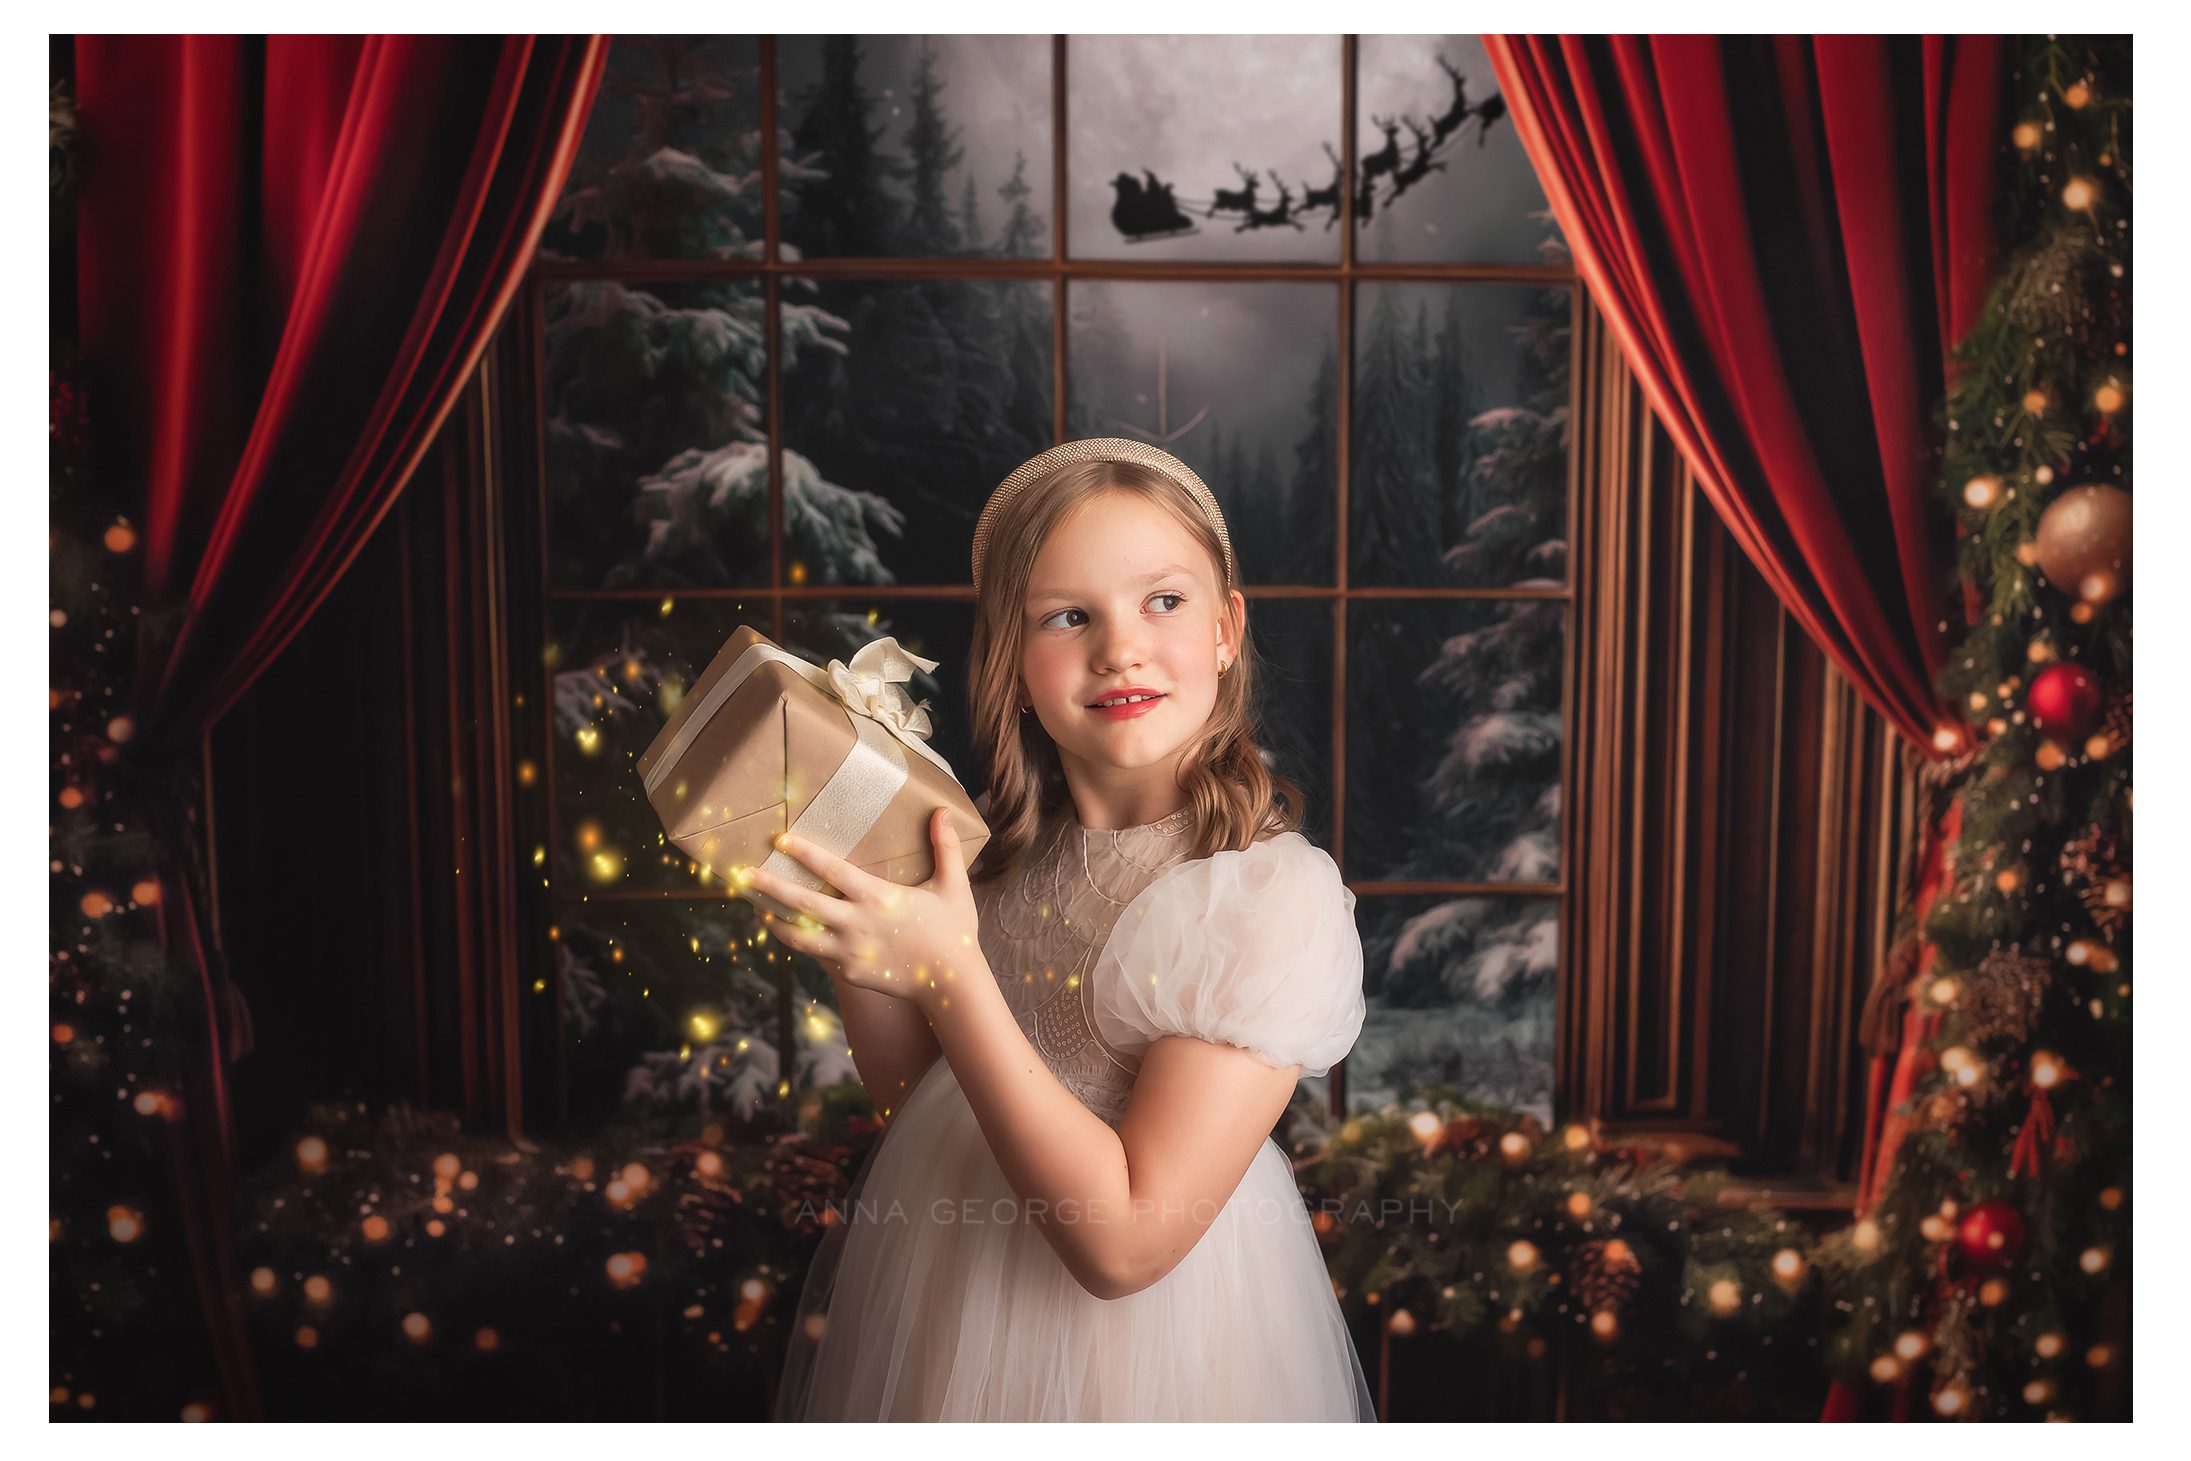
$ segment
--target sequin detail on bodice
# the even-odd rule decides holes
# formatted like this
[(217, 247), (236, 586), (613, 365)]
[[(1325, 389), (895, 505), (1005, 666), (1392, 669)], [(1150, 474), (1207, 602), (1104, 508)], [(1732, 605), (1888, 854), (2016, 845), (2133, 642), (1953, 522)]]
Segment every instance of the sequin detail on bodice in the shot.
[(1138, 1057), (1115, 1050), (1096, 1033), (1089, 1010), (1089, 978), (1124, 906), (1189, 851), (1191, 809), (1184, 808), (1157, 822), (1118, 830), (1084, 829), (1069, 811), (1045, 821), (1020, 868), (975, 891), (984, 955), (1024, 1033), (1058, 1081), (1101, 1118), (1115, 1126), (1123, 1116), (1138, 1066)]

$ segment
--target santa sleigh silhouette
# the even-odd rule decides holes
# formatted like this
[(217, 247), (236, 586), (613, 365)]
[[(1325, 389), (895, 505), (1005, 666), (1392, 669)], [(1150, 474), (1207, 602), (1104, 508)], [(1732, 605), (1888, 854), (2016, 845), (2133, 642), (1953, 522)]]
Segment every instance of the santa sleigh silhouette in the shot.
[(1121, 170), (1112, 181), (1115, 197), (1110, 220), (1129, 243), (1195, 235), (1200, 231), (1193, 219), (1181, 211), (1174, 198), (1171, 185), (1159, 181), (1151, 171), (1144, 169), (1144, 182)]

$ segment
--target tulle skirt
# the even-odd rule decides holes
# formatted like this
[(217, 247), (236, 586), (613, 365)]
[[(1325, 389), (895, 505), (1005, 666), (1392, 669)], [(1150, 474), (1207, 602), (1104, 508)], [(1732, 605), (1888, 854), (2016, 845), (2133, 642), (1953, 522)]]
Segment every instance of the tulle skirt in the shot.
[(1097, 1299), (1074, 1280), (1010, 1188), (947, 1061), (938, 1058), (923, 1076), (859, 1171), (802, 1287), (774, 1412), (776, 1420), (1089, 1421), (1375, 1421), (1374, 1404), (1288, 1162), (1276, 1141), (1265, 1141), (1229, 1202), (1187, 1255), (1160, 1281), (1123, 1299)]

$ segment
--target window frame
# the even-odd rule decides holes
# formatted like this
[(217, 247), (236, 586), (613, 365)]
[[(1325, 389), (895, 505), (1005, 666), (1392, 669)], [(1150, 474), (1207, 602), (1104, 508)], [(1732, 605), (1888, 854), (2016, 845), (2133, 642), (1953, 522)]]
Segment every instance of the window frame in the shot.
[[(679, 598), (749, 601), (766, 606), (770, 636), (782, 641), (788, 604), (847, 597), (848, 587), (872, 602), (935, 599), (972, 602), (971, 585), (803, 585), (787, 582), (783, 534), (781, 295), (784, 277), (869, 282), (915, 280), (1032, 280), (1051, 285), (1053, 442), (1068, 440), (1067, 341), (1075, 282), (1283, 282), (1332, 284), (1336, 298), (1336, 526), (1332, 585), (1244, 585), (1248, 599), (1324, 599), (1332, 612), (1330, 780), (1333, 858), (1345, 875), (1347, 640), (1351, 604), (1382, 599), (1557, 600), (1566, 604), (1562, 632), (1560, 871), (1552, 882), (1345, 880), (1359, 898), (1396, 895), (1543, 897), (1552, 900), (1561, 928), (1555, 996), (1554, 1114), (1569, 1089), (1567, 1019), (1573, 958), (1569, 939), (1576, 671), (1577, 578), (1571, 550), (1560, 588), (1356, 586), (1348, 578), (1356, 286), (1393, 283), (1530, 284), (1569, 291), (1569, 422), (1584, 420), (1584, 374), (1578, 364), (1583, 284), (1572, 264), (1358, 263), (1352, 187), (1342, 190), (1341, 249), (1337, 263), (1275, 264), (1075, 259), (1070, 256), (1068, 34), (1051, 36), (1053, 191), (1047, 259), (831, 258), (781, 259), (777, 36), (758, 36), (764, 250), (761, 260), (534, 259), (524, 284), (533, 423), (531, 449), (541, 580), (537, 587), (543, 622), (559, 601), (657, 601), (661, 590), (558, 589), (548, 581), (549, 536), (545, 430), (545, 298), (549, 287), (573, 281), (613, 280), (636, 284), (760, 280), (764, 293), (766, 423), (768, 435), (770, 574), (767, 586), (676, 590)], [(545, 900), (560, 911), (588, 902), (727, 899), (727, 891), (572, 889), (555, 880), (551, 858)], [(1350, 179), (1357, 161), (1357, 35), (1344, 34), (1342, 41), (1341, 158)], [(558, 846), (553, 723), (543, 736), (547, 846)], [(793, 981), (779, 976), (778, 1049), (793, 1050)], [(1566, 463), (1565, 532), (1572, 541), (1579, 494), (1578, 453), (1571, 440)], [(1344, 1060), (1328, 1080), (1332, 1115), (1346, 1115)], [(544, 703), (553, 704), (553, 669), (543, 668)]]

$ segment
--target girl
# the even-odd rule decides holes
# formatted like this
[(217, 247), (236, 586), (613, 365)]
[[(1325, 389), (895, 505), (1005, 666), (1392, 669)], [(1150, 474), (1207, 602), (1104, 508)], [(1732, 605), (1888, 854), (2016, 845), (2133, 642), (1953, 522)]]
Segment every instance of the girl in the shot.
[(992, 833), (976, 870), (965, 868), (948, 814), (932, 818), (937, 873), (919, 887), (888, 883), (794, 838), (780, 844), (839, 892), (805, 892), (764, 873), (755, 884), (801, 916), (771, 932), (831, 971), (856, 1066), (888, 1122), (808, 1274), (775, 1407), (779, 1420), (1375, 1420), (1369, 1392), (1285, 1154), (1270, 1135), (1301, 1075), (1323, 1075), (1353, 1044), (1365, 1016), (1354, 900), (1331, 858), (1300, 834), (1301, 792), (1266, 768), (1253, 738), (1246, 616), (1224, 518), (1197, 474), (1166, 452), (1133, 441), (1100, 438), (1063, 443), (1008, 475), (983, 510), (974, 538), (969, 700), (990, 786), (980, 805)]

